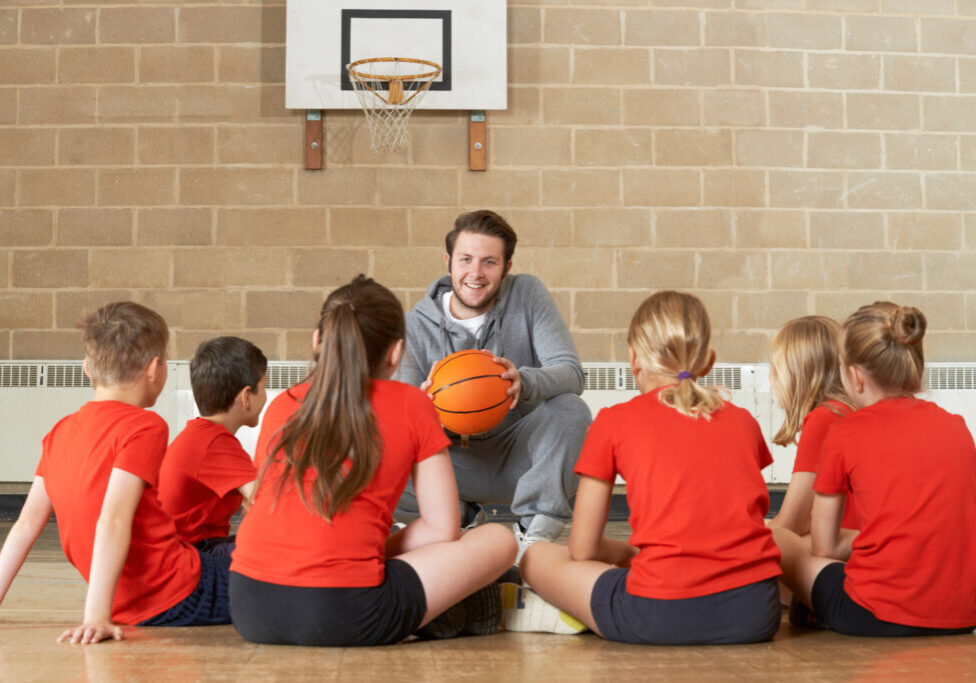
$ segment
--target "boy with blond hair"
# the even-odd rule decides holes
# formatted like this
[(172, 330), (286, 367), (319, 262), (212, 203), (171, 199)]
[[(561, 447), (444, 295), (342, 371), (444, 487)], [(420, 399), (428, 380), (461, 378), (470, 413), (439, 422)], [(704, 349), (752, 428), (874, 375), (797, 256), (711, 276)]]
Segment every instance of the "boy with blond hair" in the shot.
[(181, 536), (200, 550), (212, 550), (228, 556), (234, 547), (234, 536), (229, 536), (231, 516), (243, 505), (249, 505), (257, 469), (235, 435), (241, 426), (256, 427), (266, 400), (267, 359), (257, 346), (239, 337), (224, 336), (201, 343), (190, 364), (191, 388), (201, 417), (190, 420), (168, 448), (160, 470), (159, 499), (164, 510), (172, 516)]
[(168, 329), (162, 316), (132, 301), (105, 304), (82, 323), (85, 354), (84, 367), (94, 386), (94, 397), (76, 412), (59, 421), (44, 439), (40, 462), (23, 508), (0, 551), (0, 602), (53, 511), (56, 515), (61, 546), (88, 584), (83, 623), (62, 633), (59, 642), (94, 643), (110, 638), (121, 641), (124, 632), (117, 624), (166, 625), (178, 626), (229, 623), (227, 592), (228, 559), (199, 552), (179, 537), (171, 517), (162, 510), (157, 497), (159, 468), (166, 449), (168, 429), (164, 419), (149, 410), (166, 384)]

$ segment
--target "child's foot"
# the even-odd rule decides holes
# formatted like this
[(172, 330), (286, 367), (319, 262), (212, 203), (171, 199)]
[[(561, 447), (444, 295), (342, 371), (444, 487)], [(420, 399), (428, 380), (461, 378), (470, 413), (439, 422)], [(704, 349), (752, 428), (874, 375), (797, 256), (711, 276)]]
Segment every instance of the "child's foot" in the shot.
[(446, 610), (415, 633), (420, 639), (443, 639), (452, 638), (462, 635), (490, 635), (498, 630), (502, 614), (501, 604), (500, 585), (495, 582), (484, 587)]
[(465, 607), (465, 623), (462, 633), (468, 635), (489, 635), (494, 633), (498, 630), (501, 619), (502, 611), (500, 587), (497, 583), (492, 583), (476, 592), (461, 602), (461, 606)]
[(505, 629), (511, 631), (536, 632), (549, 632), (559, 634), (577, 634), (587, 630), (587, 626), (570, 615), (545, 601), (529, 588), (510, 583), (501, 584), (502, 624)]
[(825, 630), (830, 629), (829, 625), (818, 618), (816, 614), (794, 596), (790, 600), (788, 617), (789, 623), (795, 626), (811, 629)]

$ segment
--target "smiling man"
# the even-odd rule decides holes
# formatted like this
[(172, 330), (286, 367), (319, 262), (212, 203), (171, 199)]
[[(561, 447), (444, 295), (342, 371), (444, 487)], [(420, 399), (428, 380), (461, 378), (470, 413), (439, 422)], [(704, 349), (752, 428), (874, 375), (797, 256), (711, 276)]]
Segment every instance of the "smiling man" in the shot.
[[(445, 240), (447, 274), (433, 283), (422, 300), (407, 315), (407, 349), (399, 371), (400, 380), (426, 389), (430, 369), (444, 356), (463, 349), (488, 349), (506, 369), (504, 376), (512, 381), (513, 407), (500, 425), (485, 434), (473, 435), (462, 445), (461, 435), (452, 434), (451, 454), (460, 498), (462, 525), (477, 523), (484, 504), (507, 504), (520, 519), (515, 528), (521, 551), (535, 540), (553, 540), (572, 516), (568, 498), (574, 494), (578, 483), (573, 471), (591, 416), (581, 397), (584, 376), (572, 338), (547, 289), (536, 277), (526, 274), (510, 275), (517, 235), (505, 220), (493, 211), (483, 210), (460, 215)], [(397, 509), (401, 516), (416, 514), (416, 501), (409, 485)]]

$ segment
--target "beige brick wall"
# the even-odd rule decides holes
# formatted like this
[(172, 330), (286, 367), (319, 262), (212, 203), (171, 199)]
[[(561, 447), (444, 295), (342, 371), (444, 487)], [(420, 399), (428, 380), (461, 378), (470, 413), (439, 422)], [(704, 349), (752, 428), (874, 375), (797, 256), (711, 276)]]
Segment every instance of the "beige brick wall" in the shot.
[(326, 112), (326, 171), (303, 170), (303, 113), (284, 109), (285, 2), (236, 0), (184, 3), (167, 0), (17, 0), (0, 3), (0, 358), (78, 357), (77, 321), (83, 312), (109, 300), (132, 298), (160, 310), (173, 326), (172, 356), (187, 359), (199, 341), (223, 332), (251, 337), (274, 359), (305, 357), (315, 312), (327, 291), (361, 271), (376, 276), (411, 305), (442, 270), (442, 238), (458, 211), (487, 207), (507, 215), (521, 235), (514, 269), (539, 275), (549, 285), (586, 361), (625, 360), (624, 333), (633, 309), (649, 290), (670, 286), (696, 292), (711, 309), (720, 361), (765, 361), (769, 335), (790, 317), (813, 313), (843, 317), (857, 305), (883, 297), (920, 305), (930, 318), (929, 359), (976, 361), (976, 1), (953, 0), (509, 0), (509, 110), (488, 113), (488, 172), (467, 171), (465, 112), (421, 112), (413, 117), (410, 149), (380, 156), (370, 152), (362, 116), (355, 112)]

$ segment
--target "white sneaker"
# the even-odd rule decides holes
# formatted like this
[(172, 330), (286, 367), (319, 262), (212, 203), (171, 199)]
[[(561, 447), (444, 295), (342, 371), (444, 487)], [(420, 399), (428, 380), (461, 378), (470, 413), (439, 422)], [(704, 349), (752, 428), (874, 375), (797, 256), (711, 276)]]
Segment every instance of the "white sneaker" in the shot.
[(517, 522), (512, 526), (519, 548), (515, 562), (515, 566), (519, 564), (526, 549), (535, 542), (542, 541), (552, 542), (559, 536), (564, 525), (557, 520), (540, 515), (536, 515), (533, 519), (527, 530), (523, 531), (520, 524)]
[(587, 630), (587, 626), (567, 613), (544, 600), (528, 587), (510, 583), (502, 583), (501, 588), (502, 614), (502, 625), (505, 630), (527, 632), (544, 632), (567, 635), (578, 634)]

